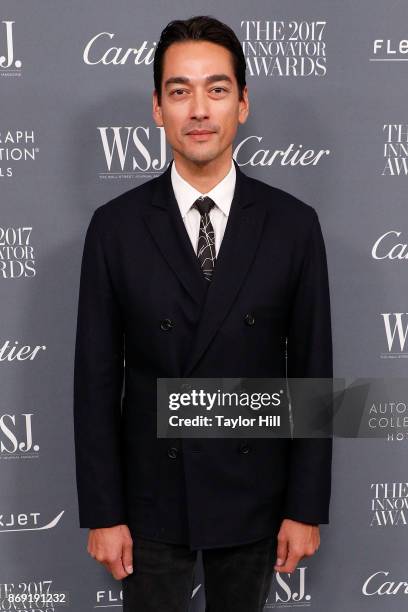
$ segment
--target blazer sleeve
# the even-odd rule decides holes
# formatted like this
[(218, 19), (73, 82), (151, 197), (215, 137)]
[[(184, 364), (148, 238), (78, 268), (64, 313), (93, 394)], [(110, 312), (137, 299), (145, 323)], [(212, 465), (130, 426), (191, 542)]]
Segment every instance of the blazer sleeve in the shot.
[(100, 217), (96, 209), (91, 219), (86, 233), (82, 257), (79, 291), (74, 366), (74, 424), (76, 475), (80, 527), (99, 528), (126, 523), (123, 489), (123, 474), (121, 460), (120, 425), (121, 417), (121, 397), (124, 369), (124, 333), (120, 309), (112, 284), (100, 228)]
[[(319, 221), (316, 211), (312, 208), (312, 217), (303, 252), (302, 262), (298, 276), (289, 321), (287, 336), (287, 378), (323, 378), (332, 379), (333, 373), (332, 341), (329, 284), (325, 246)], [(284, 517), (307, 523), (316, 524), (329, 522), (329, 508), (331, 489), (332, 438), (298, 438), (294, 437), (291, 442), (289, 473)], [(296, 420), (296, 405), (294, 412)]]

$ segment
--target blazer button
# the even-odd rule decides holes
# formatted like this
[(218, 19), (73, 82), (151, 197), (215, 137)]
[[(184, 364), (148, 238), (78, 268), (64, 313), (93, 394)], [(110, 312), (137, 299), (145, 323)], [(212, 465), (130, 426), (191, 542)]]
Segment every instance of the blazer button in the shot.
[(241, 443), (239, 447), (239, 452), (242, 454), (248, 454), (250, 450), (250, 447), (245, 443)]
[(174, 447), (170, 447), (167, 452), (168, 456), (172, 459), (174, 459), (176, 458), (178, 453), (178, 449)]
[(249, 313), (245, 315), (244, 319), (246, 324), (251, 326), (254, 325), (255, 321), (255, 319), (253, 315)]
[(160, 324), (160, 328), (164, 331), (166, 331), (172, 328), (174, 325), (171, 319), (167, 318), (165, 319), (163, 319)]

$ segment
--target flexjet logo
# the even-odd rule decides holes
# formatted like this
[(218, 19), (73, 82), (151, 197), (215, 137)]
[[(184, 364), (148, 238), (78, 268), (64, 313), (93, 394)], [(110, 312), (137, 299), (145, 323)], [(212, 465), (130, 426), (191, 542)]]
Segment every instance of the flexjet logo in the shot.
[[(123, 602), (123, 589), (118, 588), (116, 589), (104, 589), (96, 591), (96, 602), (94, 607), (98, 608), (101, 607), (106, 608), (122, 606)], [(191, 598), (193, 600), (202, 586), (201, 584), (200, 584), (193, 588)]]
[(0, 532), (20, 531), (25, 531), (46, 530), (54, 528), (59, 522), (65, 511), (63, 510), (56, 516), (47, 522), (43, 524), (42, 514), (39, 512), (24, 512), (4, 514), (0, 514)]
[(408, 330), (408, 313), (398, 312), (400, 313), (380, 313), (383, 319), (388, 347), (388, 352), (380, 354), (382, 358), (408, 358), (408, 353), (406, 350), (406, 342)]
[(6, 54), (0, 56), (0, 76), (21, 76), (22, 61), (18, 59), (15, 59), (14, 50), (13, 25), (15, 21), (2, 21), (0, 24), (0, 50)]
[(392, 40), (394, 39), (375, 39), (373, 42), (371, 61), (394, 61), (399, 62), (408, 61), (408, 39)]
[(100, 607), (105, 608), (122, 606), (123, 602), (123, 592), (122, 588), (118, 588), (114, 589), (112, 588), (110, 589), (102, 589), (97, 591), (95, 596), (96, 600), (94, 607), (98, 608)]

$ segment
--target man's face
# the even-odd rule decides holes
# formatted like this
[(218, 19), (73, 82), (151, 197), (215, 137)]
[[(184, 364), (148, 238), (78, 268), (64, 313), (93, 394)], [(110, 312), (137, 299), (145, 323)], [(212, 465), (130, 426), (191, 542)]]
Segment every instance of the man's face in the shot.
[[(157, 102), (157, 93), (153, 92), (153, 117), (157, 126), (164, 126), (166, 138), (173, 150), (186, 159), (198, 163), (211, 161), (219, 157), (226, 151), (232, 154), (232, 145), (239, 123), (243, 123), (247, 120), (249, 106), (246, 86), (243, 93), (243, 102), (238, 99), (238, 85), (234, 74), (231, 53), (225, 48), (215, 43), (204, 41), (187, 41), (173, 44), (166, 50), (164, 57), (161, 107)], [(208, 133), (193, 134), (200, 130)]]

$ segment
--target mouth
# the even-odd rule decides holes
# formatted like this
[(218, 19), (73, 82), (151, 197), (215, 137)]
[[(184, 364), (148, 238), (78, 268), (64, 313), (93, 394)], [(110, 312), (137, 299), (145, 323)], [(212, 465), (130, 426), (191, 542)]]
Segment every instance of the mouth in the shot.
[(189, 136), (195, 140), (204, 140), (208, 138), (213, 134), (216, 132), (205, 130), (193, 130), (189, 132), (188, 131), (187, 136)]

